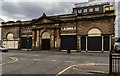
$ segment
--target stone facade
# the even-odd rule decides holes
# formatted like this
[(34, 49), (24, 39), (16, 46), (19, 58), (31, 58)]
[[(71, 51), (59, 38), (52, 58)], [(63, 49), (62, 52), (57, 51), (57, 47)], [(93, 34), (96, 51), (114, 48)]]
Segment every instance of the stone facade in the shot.
[[(73, 41), (75, 39), (76, 42), (74, 44), (77, 45), (72, 48), (76, 47), (76, 49), (71, 49), (79, 51), (83, 49), (80, 48), (83, 48), (84, 43), (82, 43), (81, 38), (84, 37), (85, 37), (85, 46), (87, 48), (82, 50), (86, 50), (92, 49), (88, 47), (90, 42), (88, 41), (90, 40), (86, 38), (89, 37), (89, 36), (88, 32), (93, 29), (97, 29), (100, 30), (100, 36), (98, 36), (102, 38), (100, 46), (101, 48), (100, 50), (104, 51), (104, 49), (106, 46), (104, 45), (106, 39), (104, 39), (105, 36), (110, 37), (107, 39), (109, 42), (109, 50), (111, 50), (112, 37), (114, 37), (114, 23), (115, 17), (114, 13), (107, 13), (103, 14), (91, 15), (79, 16), (75, 14), (71, 14), (54, 16), (47, 16), (44, 14), (39, 18), (38, 19), (34, 19), (30, 21), (25, 21), (9, 22), (3, 23), (2, 28), (2, 35), (4, 42), (4, 46), (6, 47), (10, 49), (27, 49), (28, 47), (24, 45), (23, 46), (24, 39), (27, 43), (25, 44), (30, 46), (29, 49), (34, 50), (57, 50), (55, 51), (65, 50), (65, 48), (69, 48), (68, 44), (64, 43), (64, 42), (65, 39), (62, 39), (65, 38), (68, 40), (69, 40), (69, 35)], [(14, 41), (13, 45), (14, 44), (15, 46), (15, 41), (17, 41), (16, 44), (17, 47), (11, 48), (7, 47), (10, 44), (7, 44), (11, 41)], [(7, 35), (10, 33), (14, 34), (13, 35), (13, 40), (11, 40), (7, 39)], [(91, 32), (95, 35), (92, 36), (91, 34), (90, 36), (94, 37), (98, 37), (97, 36), (95, 31)], [(27, 41), (26, 41), (29, 38), (31, 38), (31, 42)], [(62, 45), (67, 44), (64, 46)], [(72, 45), (72, 44), (70, 45), (71, 47)], [(27, 44), (28, 42), (29, 44)], [(25, 39), (26, 37), (26, 40)], [(68, 42), (69, 44), (69, 41)]]

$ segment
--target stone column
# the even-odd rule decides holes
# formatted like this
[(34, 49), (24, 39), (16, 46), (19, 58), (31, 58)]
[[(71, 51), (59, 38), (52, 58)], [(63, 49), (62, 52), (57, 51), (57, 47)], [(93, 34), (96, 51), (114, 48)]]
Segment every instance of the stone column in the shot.
[(77, 52), (81, 51), (80, 50), (80, 45), (81, 47), (80, 42), (80, 36), (77, 36)]
[(37, 30), (37, 38), (36, 45), (38, 51), (39, 49), (40, 43), (39, 39), (40, 41), (39, 37), (40, 39), (39, 30)]
[(51, 33), (51, 39), (50, 37), (51, 41), (50, 39), (51, 50), (54, 49), (54, 30), (52, 30)]
[(35, 31), (32, 31), (32, 50), (34, 50), (36, 46), (35, 41)]
[(60, 35), (59, 30), (57, 30), (57, 34), (56, 41), (56, 47), (59, 51), (60, 49)]
[(35, 41), (34, 37), (35, 33), (36, 32), (32, 31), (32, 51), (34, 49), (35, 45), (34, 44), (35, 42), (34, 39)]

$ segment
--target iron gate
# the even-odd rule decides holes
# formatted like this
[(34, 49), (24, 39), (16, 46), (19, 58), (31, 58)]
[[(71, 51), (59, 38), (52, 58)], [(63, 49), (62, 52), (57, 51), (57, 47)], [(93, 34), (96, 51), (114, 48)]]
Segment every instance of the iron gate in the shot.
[(32, 45), (32, 37), (27, 37), (29, 38), (25, 37), (21, 37), (21, 49), (31, 49)]
[(120, 54), (111, 54), (110, 52), (109, 59), (109, 72), (110, 74), (115, 73), (116, 74), (120, 74)]

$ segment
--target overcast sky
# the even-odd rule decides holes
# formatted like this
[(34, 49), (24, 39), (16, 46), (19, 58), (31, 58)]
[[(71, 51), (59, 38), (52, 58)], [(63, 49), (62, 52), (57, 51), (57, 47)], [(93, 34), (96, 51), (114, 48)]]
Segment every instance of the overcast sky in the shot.
[[(39, 2), (36, 0), (32, 1), (34, 0), (3, 0), (2, 2), (1, 0), (0, 6), (2, 7), (0, 12), (2, 13), (2, 17), (0, 17), (1, 18), (6, 21), (11, 20), (29, 20), (40, 17), (43, 13), (46, 13), (48, 15), (53, 15), (60, 14), (71, 13), (75, 3), (79, 3), (77, 2), (78, 0), (74, 1), (76, 0), (72, 1), (74, 0), (69, 0), (71, 2), (68, 2), (68, 0), (63, 0), (65, 2), (62, 2), (62, 0), (60, 1), (61, 0), (39, 0)], [(82, 1), (81, 2), (85, 1), (89, 1), (88, 0), (79, 0), (79, 2)], [(52, 2), (47, 2), (47, 1), (51, 1)]]
[(53, 15), (57, 14), (70, 13), (72, 12), (72, 8), (74, 7), (74, 2), (3, 2), (2, 5), (2, 17), (6, 20), (12, 19), (17, 20), (26, 20), (40, 17), (43, 13), (46, 13), (48, 15)]
[[(74, 4), (77, 3), (73, 1), (69, 2), (63, 2), (57, 1), (59, 2), (52, 2), (54, 1), (50, 2), (43, 2), (31, 1), (27, 2), (26, 0), (26, 2), (20, 1), (16, 2), (17, 0), (16, 1), (14, 0), (10, 2), (6, 1), (2, 1), (0, 5), (1, 5), (2, 9), (1, 7), (2, 11), (2, 19), (6, 21), (11, 20), (29, 20), (40, 17), (43, 13), (46, 13), (48, 15), (53, 15), (60, 14), (71, 13), (72, 11), (73, 6), (74, 8)], [(88, 0), (83, 0), (86, 1)]]
[[(48, 15), (52, 15), (63, 14), (67, 13), (67, 14), (72, 12), (72, 8), (73, 8), (75, 3), (78, 3), (82, 1), (82, 2), (85, 1), (85, 2), (89, 0), (79, 0), (79, 2), (75, 1), (69, 0), (69, 3), (68, 0), (51, 0), (53, 1), (49, 0), (41, 0), (41, 1), (39, 0), (39, 2), (35, 0), (0, 0), (0, 19), (1, 17), (4, 21), (15, 20), (13, 21), (20, 20), (29, 20), (38, 18), (44, 13), (46, 13)], [(118, 6), (119, 8), (117, 8), (119, 12), (118, 12), (119, 14), (118, 15), (119, 17), (117, 19), (119, 23), (119, 27), (120, 27), (120, 2), (119, 2)], [(120, 28), (118, 29), (117, 27), (117, 31), (118, 31), (120, 32)], [(2, 12), (2, 16), (1, 14)]]

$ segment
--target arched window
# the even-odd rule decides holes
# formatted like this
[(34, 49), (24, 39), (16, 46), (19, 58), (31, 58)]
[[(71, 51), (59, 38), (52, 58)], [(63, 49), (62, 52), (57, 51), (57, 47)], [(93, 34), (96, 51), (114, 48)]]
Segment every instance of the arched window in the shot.
[(12, 37), (14, 37), (12, 33), (8, 33), (7, 35), (7, 39), (10, 40), (14, 40), (14, 38)]
[(101, 36), (101, 31), (97, 28), (93, 28), (89, 30), (88, 35), (89, 36)]

